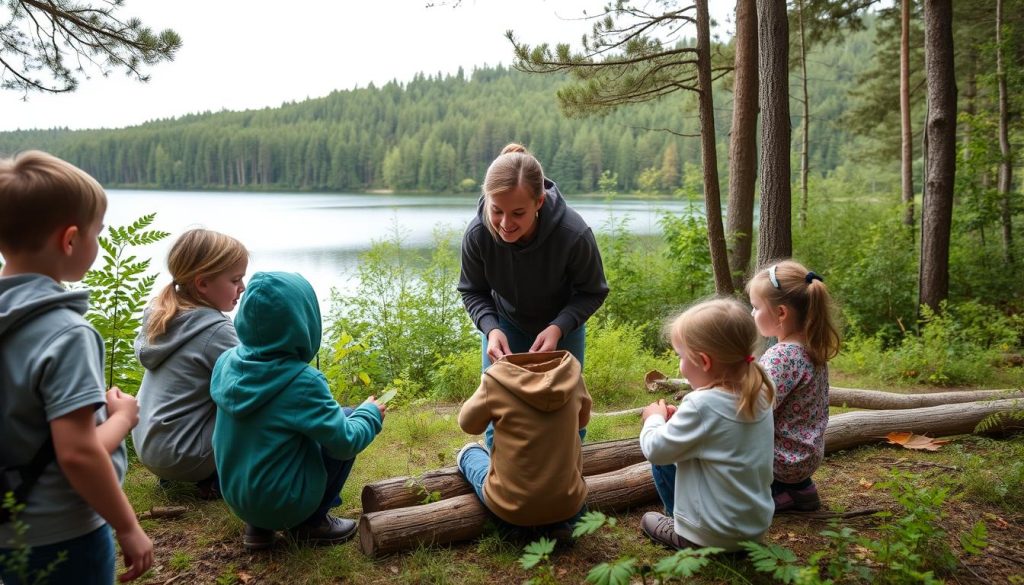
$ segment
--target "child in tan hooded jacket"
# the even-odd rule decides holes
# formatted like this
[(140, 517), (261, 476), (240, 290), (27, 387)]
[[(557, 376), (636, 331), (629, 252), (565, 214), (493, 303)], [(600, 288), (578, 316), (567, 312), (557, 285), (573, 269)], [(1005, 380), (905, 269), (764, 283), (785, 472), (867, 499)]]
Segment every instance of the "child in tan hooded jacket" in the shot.
[(501, 520), (516, 527), (548, 527), (558, 530), (558, 536), (583, 513), (588, 492), (582, 473), (581, 442), (578, 431), (589, 423), (592, 401), (583, 381), (579, 362), (568, 351), (560, 351), (506, 355), (484, 372), (480, 386), (463, 405), (459, 414), (459, 425), (466, 433), (479, 434), (493, 421), (495, 430), (493, 447), (490, 453), (477, 443), (468, 443), (458, 454), (456, 463), (485, 506)]

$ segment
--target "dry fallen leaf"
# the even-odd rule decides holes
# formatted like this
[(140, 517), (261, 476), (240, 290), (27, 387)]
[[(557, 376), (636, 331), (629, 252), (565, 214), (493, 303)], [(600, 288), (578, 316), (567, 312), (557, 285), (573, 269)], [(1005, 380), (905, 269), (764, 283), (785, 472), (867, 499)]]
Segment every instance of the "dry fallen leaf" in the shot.
[(892, 432), (885, 436), (890, 444), (897, 444), (909, 449), (936, 451), (944, 444), (948, 443), (950, 440), (935, 439), (922, 435), (918, 435), (911, 432)]
[(866, 489), (870, 489), (873, 487), (874, 483), (864, 478), (861, 478), (858, 483), (862, 488)]
[(984, 515), (985, 519), (991, 523), (990, 526), (1002, 530), (1009, 528), (1009, 523), (1004, 519), (991, 513), (985, 513)]
[(237, 575), (239, 582), (244, 585), (249, 583), (253, 581), (254, 577), (250, 574), (241, 570)]

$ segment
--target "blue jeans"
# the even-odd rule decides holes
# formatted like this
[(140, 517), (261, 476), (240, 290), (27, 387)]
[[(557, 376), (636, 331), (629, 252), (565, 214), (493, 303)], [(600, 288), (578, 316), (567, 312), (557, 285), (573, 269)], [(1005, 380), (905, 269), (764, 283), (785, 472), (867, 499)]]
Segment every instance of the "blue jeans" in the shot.
[[(475, 446), (468, 449), (457, 464), (464, 477), (471, 486), (481, 502), (487, 507), (486, 499), (484, 493), (483, 488), (490, 466), (490, 455), (483, 447)], [(586, 512), (588, 506), (584, 505), (574, 516), (563, 522), (556, 523), (547, 527), (553, 527), (567, 522), (572, 527)], [(500, 528), (521, 528), (508, 523), (498, 518), (494, 517)]]
[[(53, 584), (73, 583), (87, 585), (110, 585), (114, 582), (115, 562), (115, 552), (112, 532), (109, 526), (105, 524), (99, 528), (82, 536), (49, 545), (32, 547), (28, 558), (27, 580), (22, 580), (20, 575), (10, 572), (9, 562), (0, 562), (0, 578), (5, 585), (27, 585), (35, 582), (36, 576), (56, 560), (59, 553), (66, 551), (67, 555), (65, 559), (54, 565), (54, 570), (43, 582)], [(5, 558), (11, 554), (11, 549), (0, 548), (0, 556)]]
[[(302, 525), (318, 526), (324, 521), (330, 509), (342, 503), (340, 493), (353, 468), (355, 458), (344, 460), (334, 459), (321, 445), (321, 454), (327, 474), (327, 482), (323, 498), (318, 509), (304, 521)], [(347, 418), (355, 409), (344, 407), (342, 409)]]
[[(506, 319), (499, 317), (499, 328), (506, 334), (510, 350), (514, 353), (523, 353), (528, 352), (535, 339), (524, 332)], [(584, 323), (576, 330), (564, 336), (559, 340), (556, 349), (569, 351), (580, 363), (582, 369), (584, 363), (585, 347), (585, 336), (586, 328)], [(487, 336), (482, 334), (482, 371), (487, 369), (492, 363), (487, 353)], [(484, 434), (485, 445), (489, 451), (493, 446), (493, 436), (494, 432), (493, 422), (488, 424)], [(581, 441), (585, 440), (586, 428), (580, 428), (579, 433)]]
[(674, 500), (675, 484), (677, 468), (675, 464), (663, 465), (656, 465), (652, 464), (651, 468), (655, 487), (658, 494), (664, 506), (666, 515), (670, 517), (674, 517)]

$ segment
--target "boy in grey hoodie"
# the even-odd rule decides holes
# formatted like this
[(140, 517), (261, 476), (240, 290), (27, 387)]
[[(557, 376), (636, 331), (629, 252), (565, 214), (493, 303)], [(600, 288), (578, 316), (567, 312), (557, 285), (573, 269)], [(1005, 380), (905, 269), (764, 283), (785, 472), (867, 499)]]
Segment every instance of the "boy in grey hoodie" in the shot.
[[(83, 317), (88, 307), (88, 291), (65, 291), (60, 282), (81, 280), (95, 259), (107, 198), (97, 181), (71, 164), (41, 152), (29, 151), (13, 159), (0, 160), (0, 251), (6, 263), (0, 271), (0, 446), (0, 471), (7, 488), (22, 495), (24, 507), (16, 519), (28, 526), (23, 542), (16, 542), (12, 523), (0, 523), (0, 558), (9, 555), (18, 544), (31, 547), (26, 575), (15, 573), (6, 563), (0, 563), (0, 582), (17, 585), (57, 562), (48, 578), (51, 583), (93, 583), (110, 585), (114, 577), (113, 526), (128, 569), (120, 580), (131, 580), (145, 573), (153, 562), (153, 547), (120, 487), (126, 465), (123, 438), (137, 421), (138, 408), (133, 398), (114, 388), (104, 394), (102, 339)], [(47, 463), (37, 475), (29, 463), (38, 456)]]

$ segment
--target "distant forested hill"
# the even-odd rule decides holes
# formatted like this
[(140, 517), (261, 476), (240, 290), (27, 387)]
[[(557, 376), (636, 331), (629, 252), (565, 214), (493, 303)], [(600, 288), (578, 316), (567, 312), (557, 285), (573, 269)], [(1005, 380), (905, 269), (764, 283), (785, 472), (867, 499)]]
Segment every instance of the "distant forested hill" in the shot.
[[(696, 134), (697, 122), (693, 96), (678, 94), (661, 101), (622, 108), (602, 118), (568, 119), (559, 110), (554, 91), (568, 80), (552, 76), (529, 75), (500, 66), (445, 76), (418, 76), (409, 82), (335, 92), (325, 97), (260, 110), (195, 114), (118, 130), (47, 130), (0, 133), (0, 154), (38, 147), (74, 162), (106, 185), (186, 189), (244, 189), (354, 191), (377, 189), (441, 192), (474, 191), (491, 160), (507, 142), (523, 142), (541, 159), (546, 171), (568, 192), (596, 192), (603, 171), (617, 174), (619, 191), (700, 192), (699, 141), (679, 134)], [(853, 140), (836, 122), (846, 107), (854, 76), (871, 62), (871, 32), (848, 35), (842, 46), (828, 47), (811, 56), (811, 169), (822, 174), (839, 164), (841, 146)], [(729, 89), (724, 85), (716, 92), (720, 162), (725, 169), (731, 110)], [(794, 149), (798, 148), (799, 119), (794, 117)]]

